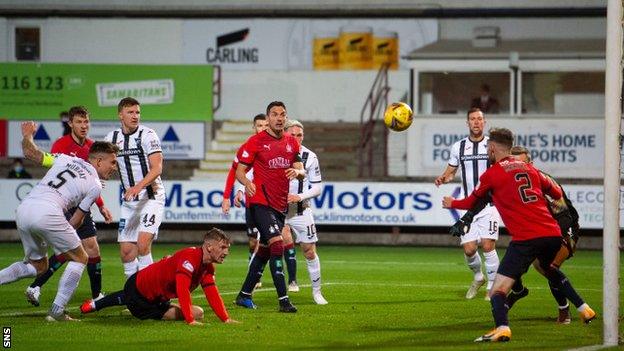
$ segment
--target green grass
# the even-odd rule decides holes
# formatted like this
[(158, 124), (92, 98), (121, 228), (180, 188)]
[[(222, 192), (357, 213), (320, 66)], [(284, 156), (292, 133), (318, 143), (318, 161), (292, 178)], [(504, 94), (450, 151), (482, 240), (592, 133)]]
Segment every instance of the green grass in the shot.
[[(483, 289), (475, 300), (465, 300), (464, 295), (471, 279), (460, 248), (370, 247), (319, 247), (325, 294), (330, 304), (325, 306), (313, 305), (304, 258), (298, 253), (299, 265), (298, 276), (302, 291), (289, 296), (300, 312), (293, 314), (277, 313), (276, 295), (268, 273), (263, 280), (265, 288), (256, 292), (254, 299), (259, 310), (246, 310), (231, 304), (246, 274), (246, 247), (233, 246), (230, 255), (217, 271), (217, 283), (232, 317), (243, 323), (236, 325), (221, 324), (208, 307), (200, 289), (193, 293), (193, 302), (207, 309), (204, 327), (191, 327), (182, 322), (140, 321), (122, 313), (120, 306), (82, 317), (81, 323), (45, 323), (44, 316), (55, 295), (60, 274), (56, 274), (43, 289), (42, 306), (37, 308), (26, 303), (23, 292), (30, 279), (0, 287), (0, 324), (12, 327), (12, 348), (24, 350), (108, 350), (131, 349), (158, 350), (193, 350), (364, 349), (479, 350), (492, 349), (560, 350), (602, 343), (602, 261), (600, 252), (582, 251), (562, 267), (580, 293), (599, 315), (599, 319), (589, 325), (581, 325), (575, 312), (571, 325), (557, 325), (554, 321), (557, 309), (545, 280), (531, 269), (524, 280), (531, 294), (516, 304), (509, 315), (513, 336), (511, 342), (491, 345), (474, 344), (473, 339), (487, 331), (493, 326), (489, 303), (483, 300)], [(124, 279), (116, 245), (106, 244), (102, 246), (104, 291), (115, 291), (122, 287)], [(20, 244), (0, 244), (0, 268), (22, 258), (23, 253)], [(78, 316), (77, 308), (81, 301), (89, 297), (89, 281), (86, 272), (70, 305), (70, 315)], [(179, 245), (154, 245), (154, 257), (159, 258), (185, 246)]]

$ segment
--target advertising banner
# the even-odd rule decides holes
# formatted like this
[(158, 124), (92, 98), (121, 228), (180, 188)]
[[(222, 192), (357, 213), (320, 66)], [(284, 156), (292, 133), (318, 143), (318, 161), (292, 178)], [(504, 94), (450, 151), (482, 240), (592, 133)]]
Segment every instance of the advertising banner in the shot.
[[(541, 118), (526, 119), (512, 118), (487, 118), (486, 130), (492, 127), (502, 127), (510, 129), (515, 134), (515, 144), (527, 147), (537, 167), (557, 178), (601, 178), (603, 174), (604, 160), (604, 120), (596, 118), (561, 118), (557, 119)], [(415, 118), (408, 132), (406, 148), (407, 156), (407, 176), (436, 176), (441, 174), (447, 165), (452, 145), (457, 141), (467, 136), (468, 131), (465, 118), (438, 118), (434, 115), (430, 118)]]
[[(443, 209), (441, 205), (443, 196), (450, 195), (459, 196), (460, 184), (449, 184), (436, 188), (433, 184), (415, 183), (373, 183), (329, 182), (324, 184), (321, 195), (311, 201), (316, 224), (324, 224), (356, 226), (451, 226), (461, 214), (454, 210)], [(244, 223), (244, 209), (233, 207), (228, 216), (221, 213), (222, 190), (223, 182), (164, 181), (167, 198), (162, 222), (171, 223)], [(600, 229), (603, 225), (603, 207), (604, 195), (602, 187), (586, 185), (563, 185), (569, 197), (579, 212), (581, 228), (592, 229)], [(0, 185), (0, 197), (6, 201), (0, 209), (0, 221), (13, 221), (16, 207), (37, 182), (26, 180), (1, 180)], [(118, 219), (121, 190), (117, 181), (108, 181), (103, 192), (105, 202), (113, 213), (113, 218)], [(102, 222), (102, 218), (94, 206), (92, 210), (95, 220)], [(624, 223), (624, 213), (620, 211), (620, 223)], [(620, 208), (624, 205), (621, 199)]]
[[(154, 122), (150, 121), (143, 124), (148, 127), (154, 129), (161, 140), (161, 146), (163, 150), (164, 159), (192, 160), (204, 159), (205, 155), (205, 131), (204, 133), (205, 124), (201, 122), (184, 122), (176, 123)], [(62, 136), (63, 130), (60, 121), (38, 121), (38, 128), (34, 138), (35, 143), (43, 150), (50, 151), (53, 143), (57, 139)], [(8, 130), (9, 131), (8, 144), (9, 157), (22, 157), (21, 141), (22, 137), (21, 132), (21, 121), (9, 121)], [(92, 121), (90, 126), (89, 137), (94, 140), (103, 140), (108, 133), (120, 127), (120, 122), (116, 122)]]
[(0, 63), (0, 116), (11, 119), (34, 119), (38, 120), (56, 118), (60, 112), (68, 110), (70, 106), (85, 105), (90, 112), (92, 119), (117, 119), (117, 103), (123, 98), (128, 96), (136, 98), (142, 105), (142, 119), (149, 120), (209, 121), (212, 117), (213, 70), (211, 65), (134, 65), (88, 64), (24, 63)]
[(438, 22), (434, 19), (394, 19), (247, 19), (239, 20), (229, 19), (205, 21), (201, 20), (185, 20), (183, 26), (183, 63), (220, 65), (226, 70), (277, 70), (378, 69), (382, 63), (389, 63), (392, 70), (402, 66), (399, 58), (418, 48), (438, 40)]

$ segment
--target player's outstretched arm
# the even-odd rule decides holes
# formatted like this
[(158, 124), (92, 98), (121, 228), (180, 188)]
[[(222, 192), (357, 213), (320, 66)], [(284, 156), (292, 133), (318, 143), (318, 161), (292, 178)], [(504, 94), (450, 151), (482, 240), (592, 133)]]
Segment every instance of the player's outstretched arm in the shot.
[(455, 177), (458, 167), (456, 166), (447, 165), (447, 167), (443, 173), (443, 174), (436, 178), (434, 182), (435, 185), (438, 186), (445, 184), (451, 181)]
[(26, 121), (28, 122), (23, 122), (21, 126), (23, 138), (22, 141), (22, 146), (24, 157), (38, 164), (43, 164), (44, 156), (44, 152), (38, 149), (38, 148), (34, 142), (34, 135), (37, 129), (37, 124), (32, 121)]
[(214, 276), (208, 273), (202, 282), (202, 288), (204, 292), (206, 298), (213, 311), (222, 322), (226, 323), (232, 323), (237, 322), (230, 319), (224, 303), (215, 284)]

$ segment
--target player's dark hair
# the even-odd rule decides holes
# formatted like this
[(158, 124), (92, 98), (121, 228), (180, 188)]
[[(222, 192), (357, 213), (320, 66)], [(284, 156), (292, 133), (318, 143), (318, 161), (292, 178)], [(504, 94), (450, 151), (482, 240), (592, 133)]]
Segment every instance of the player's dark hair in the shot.
[(470, 114), (477, 112), (481, 112), (483, 113), (481, 109), (477, 107), (473, 107), (469, 109), (467, 113), (467, 119), (469, 118)]
[(226, 233), (219, 229), (212, 227), (204, 236), (204, 242), (209, 241), (223, 241), (227, 243), (230, 243), (230, 239), (227, 235)]
[(119, 151), (119, 147), (116, 145), (109, 142), (101, 141), (95, 141), (90, 148), (89, 153), (89, 158), (94, 158), (101, 154), (113, 154), (117, 155)]
[(266, 109), (266, 114), (268, 117), (270, 109), (276, 106), (278, 106), (283, 107), (286, 111), (286, 107), (284, 103), (280, 101), (274, 101), (270, 103), (269, 104)]
[(503, 128), (491, 128), (489, 131), (489, 141), (494, 142), (507, 148), (507, 149), (511, 149), (513, 145), (513, 133), (509, 129)]
[(512, 155), (520, 155), (525, 154), (528, 162), (531, 162), (531, 156), (529, 151), (526, 147), (520, 146), (513, 146), (510, 151)]
[(72, 121), (75, 116), (79, 116), (81, 117), (88, 118), (89, 117), (89, 113), (85, 106), (74, 106), (70, 108), (68, 112), (69, 120)]
[(122, 99), (121, 99), (119, 103), (118, 104), (118, 112), (121, 112), (124, 107), (139, 106), (141, 106), (140, 105), (139, 101), (131, 97), (126, 97)]
[(254, 125), (257, 120), (266, 120), (266, 115), (262, 113), (261, 113), (254, 116), (253, 121)]

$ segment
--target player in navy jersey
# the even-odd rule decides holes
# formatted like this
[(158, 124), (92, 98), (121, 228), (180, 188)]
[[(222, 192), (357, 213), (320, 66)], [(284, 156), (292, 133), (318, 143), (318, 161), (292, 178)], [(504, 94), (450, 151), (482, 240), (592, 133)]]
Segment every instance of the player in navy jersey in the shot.
[[(458, 169), (461, 168), (462, 190), (464, 196), (468, 196), (476, 186), (480, 177), (490, 165), (487, 153), (487, 145), (488, 137), (484, 135), (486, 121), (482, 111), (477, 108), (471, 108), (467, 114), (467, 122), (469, 129), (469, 136), (456, 142), (452, 147), (447, 167), (442, 175), (435, 179), (436, 186), (452, 181)], [(475, 297), (480, 287), (485, 284), (486, 280), (482, 272), (481, 258), (478, 251), (479, 244), (481, 246), (485, 260), (485, 267), (487, 278), (487, 291), (491, 289), (499, 263), (499, 259), (495, 247), (499, 234), (500, 215), (495, 207), (488, 205), (474, 217), (474, 223), (466, 234), (461, 236), (460, 242), (463, 248), (465, 260), (469, 268), (473, 273), (473, 280), (465, 296), (468, 300)], [(487, 293), (485, 299), (490, 299)]]
[(588, 323), (596, 317), (595, 313), (583, 300), (574, 289), (568, 279), (559, 268), (551, 264), (560, 250), (562, 239), (559, 226), (549, 211), (545, 197), (546, 194), (556, 201), (562, 197), (561, 188), (531, 165), (512, 156), (510, 151), (513, 144), (513, 134), (508, 129), (490, 129), (488, 147), (488, 153), (493, 164), (480, 178), (478, 185), (469, 197), (459, 200), (446, 196), (443, 200), (443, 208), (471, 209), (480, 199), (490, 195), (504, 222), (512, 238), (509, 246), (500, 264), (490, 295), (493, 315), (496, 328), (476, 339), (477, 342), (490, 341), (507, 341), (512, 338), (508, 320), (508, 305), (507, 296), (515, 281), (525, 273), (533, 261), (537, 259), (545, 276), (556, 288), (561, 290), (576, 306), (583, 322)]
[[(89, 113), (84, 106), (75, 106), (70, 108), (68, 113), (69, 117), (68, 124), (71, 132), (54, 141), (50, 153), (70, 155), (88, 161), (89, 150), (94, 141), (88, 137), (90, 125)], [(98, 298), (103, 296), (101, 291), (102, 283), (102, 274), (100, 252), (96, 234), (96, 227), (90, 212), (86, 212), (82, 225), (76, 231), (88, 256), (87, 271), (89, 275), (92, 297)], [(26, 289), (25, 294), (28, 301), (35, 306), (39, 306), (39, 300), (41, 292), (41, 288), (62, 265), (66, 260), (63, 255), (54, 255), (49, 260), (49, 266), (47, 271), (36, 278), (30, 286)], [(110, 211), (104, 204), (101, 196), (95, 201), (106, 223), (111, 223), (112, 215)], [(67, 219), (71, 218), (76, 208), (67, 211)]]
[[(277, 293), (281, 312), (296, 312), (297, 310), (290, 301), (287, 292), (284, 277), (282, 257), (284, 252), (283, 241), (281, 234), (284, 224), (288, 201), (289, 181), (295, 178), (304, 179), (305, 173), (299, 154), (300, 147), (298, 141), (290, 135), (284, 132), (287, 116), (286, 107), (282, 102), (274, 101), (267, 106), (268, 129), (249, 138), (239, 158), (239, 163), (236, 173), (237, 180), (243, 184), (248, 198), (250, 215), (253, 223), (259, 230), (261, 247), (250, 263), (248, 274), (236, 300), (236, 304), (250, 308), (256, 308), (250, 296), (264, 266), (268, 261), (273, 280)], [(254, 173), (253, 182), (246, 177), (247, 169), (252, 167)]]
[(124, 192), (120, 212), (118, 240), (120, 247), (120, 254), (124, 269), (124, 273), (127, 279), (139, 270), (145, 268), (153, 262), (151, 251), (152, 242), (157, 239), (164, 210), (165, 196), (165, 191), (161, 178), (163, 163), (163, 158), (160, 140), (154, 130), (140, 124), (141, 111), (139, 102), (135, 98), (127, 97), (118, 102), (118, 111), (121, 127), (109, 133), (105, 139), (120, 147), (118, 158), (121, 184)]
[[(226, 234), (217, 228), (213, 228), (205, 234), (202, 246), (183, 249), (159, 261), (132, 275), (126, 282), (123, 290), (111, 294), (97, 301), (87, 300), (80, 307), (82, 313), (91, 313), (107, 307), (118, 305), (126, 305), (133, 316), (140, 319), (171, 320), (183, 320), (190, 325), (202, 325), (203, 311), (201, 307), (192, 304), (191, 292), (201, 285), (209, 305), (220, 320), (225, 323), (238, 323), (230, 318), (215, 283), (215, 264), (221, 264), (229, 253), (230, 241)], [(170, 299), (178, 298), (178, 303), (171, 303)]]
[[(69, 321), (74, 320), (65, 313), (65, 307), (73, 295), (88, 261), (88, 257), (74, 228), (78, 228), (94, 202), (100, 196), (102, 187), (100, 179), (107, 180), (116, 169), (116, 155), (118, 148), (108, 142), (95, 142), (90, 149), (88, 162), (79, 158), (61, 154), (53, 155), (43, 152), (34, 144), (33, 137), (38, 126), (31, 121), (22, 123), (22, 147), (25, 157), (50, 169), (43, 178), (20, 204), (16, 212), (16, 225), (24, 250), (23, 259), (0, 271), (0, 285), (6, 284), (25, 278), (43, 274), (48, 268), (48, 244), (52, 246), (56, 254), (62, 254), (70, 261), (60, 279), (58, 291), (46, 318), (47, 321)], [(69, 220), (64, 216), (67, 210), (74, 207), (78, 208)]]

